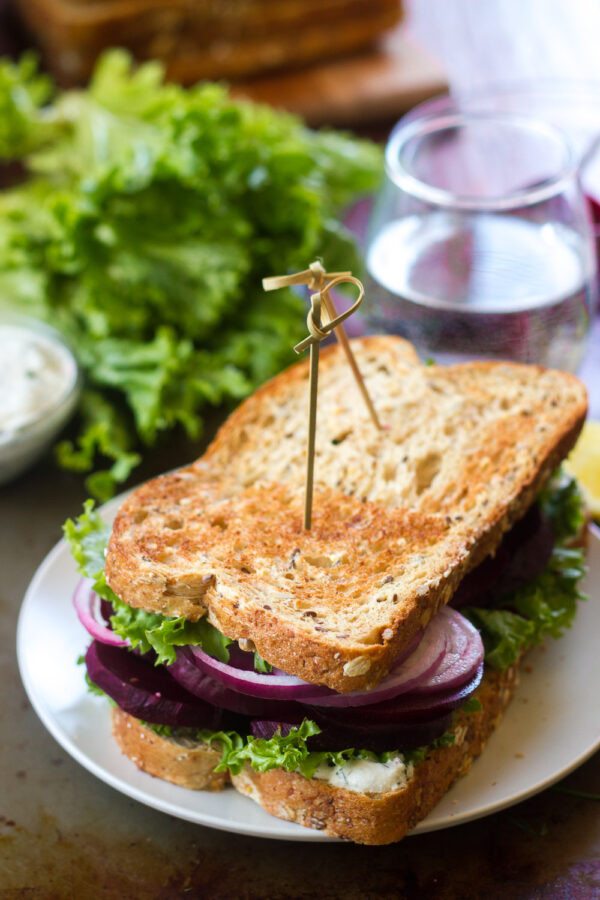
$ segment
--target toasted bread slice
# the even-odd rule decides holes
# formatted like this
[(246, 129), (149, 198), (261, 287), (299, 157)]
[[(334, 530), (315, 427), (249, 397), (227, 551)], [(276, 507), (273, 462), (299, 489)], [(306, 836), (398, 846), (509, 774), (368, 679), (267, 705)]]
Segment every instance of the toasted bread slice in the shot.
[(261, 774), (247, 764), (239, 775), (231, 777), (236, 790), (256, 801), (270, 814), (357, 843), (380, 845), (399, 841), (434, 808), (457, 778), (467, 773), (475, 757), (480, 754), (493, 730), (497, 727), (518, 683), (518, 665), (503, 672), (488, 670), (476, 695), (482, 704), (482, 709), (470, 715), (460, 711), (452, 729), (456, 740), (453, 744), (430, 750), (424, 761), (415, 768), (405, 785), (396, 790), (377, 793), (353, 791), (280, 769)]
[(323, 487), (315, 491), (312, 531), (303, 529), (303, 491), (297, 487), (264, 483), (232, 495), (231, 484), (198, 479), (199, 467), (167, 475), (140, 488), (125, 504), (116, 519), (110, 541), (106, 572), (111, 587), (132, 606), (195, 620), (208, 612), (209, 620), (231, 638), (252, 640), (260, 655), (290, 674), (340, 690), (377, 684), (401, 650), (451, 595), (468, 563), (469, 551), (461, 532), (439, 517), (400, 509), (390, 510)]
[(229, 772), (215, 773), (214, 768), (219, 763), (221, 756), (220, 750), (204, 742), (193, 741), (184, 737), (175, 738), (159, 735), (141, 721), (126, 713), (118, 707), (112, 707), (111, 714), (113, 735), (122, 752), (134, 762), (137, 767), (151, 775), (192, 790), (221, 790), (229, 781)]
[(196, 619), (205, 614), (229, 637), (250, 639), (266, 660), (289, 673), (343, 692), (374, 687), (387, 672), (398, 654), (451, 596), (466, 571), (496, 549), (505, 531), (523, 515), (553, 470), (574, 444), (587, 412), (585, 387), (572, 375), (531, 366), (500, 363), (475, 363), (445, 368), (419, 366), (404, 341), (393, 338), (370, 338), (353, 342), (365, 379), (386, 429), (378, 433), (371, 423), (339, 349), (325, 351), (320, 376), (313, 531), (304, 532), (301, 522), (305, 454), (307, 363), (298, 364), (263, 387), (231, 416), (199, 463), (141, 486), (126, 502), (115, 520), (106, 563), (107, 582), (126, 603), (152, 611)]
[[(340, 347), (333, 346), (322, 353), (319, 380), (315, 483), (337, 488), (346, 494), (390, 507), (399, 507), (462, 518), (475, 530), (494, 521), (493, 509), (504, 508), (539, 481), (568, 453), (582, 426), (588, 408), (584, 384), (571, 374), (531, 365), (485, 362), (440, 367), (419, 365), (403, 340), (379, 335), (351, 342), (384, 430), (374, 428)], [(305, 475), (308, 387), (308, 360), (288, 369), (254, 393), (227, 419), (200, 462), (209, 463), (244, 487), (265, 480), (303, 485)]]

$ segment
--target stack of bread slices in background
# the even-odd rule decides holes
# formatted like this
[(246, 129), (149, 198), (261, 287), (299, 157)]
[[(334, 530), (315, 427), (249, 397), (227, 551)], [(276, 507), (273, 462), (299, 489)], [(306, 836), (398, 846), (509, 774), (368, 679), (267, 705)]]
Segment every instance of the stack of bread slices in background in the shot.
[(384, 32), (395, 25), (401, 17), (400, 0), (239, 0), (91, 0), (19, 0), (20, 13), (40, 44), (47, 63), (59, 80), (66, 84), (79, 84), (89, 77), (96, 59), (105, 48), (115, 46), (130, 50), (138, 60), (157, 59), (165, 63), (167, 78), (187, 84), (204, 79), (233, 79), (272, 70), (289, 68), (357, 51), (369, 46)]

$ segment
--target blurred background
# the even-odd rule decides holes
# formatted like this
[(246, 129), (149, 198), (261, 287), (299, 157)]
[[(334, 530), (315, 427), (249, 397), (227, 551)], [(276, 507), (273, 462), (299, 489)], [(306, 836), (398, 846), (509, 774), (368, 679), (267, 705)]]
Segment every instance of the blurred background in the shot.
[(394, 119), (401, 111), (446, 88), (441, 68), (411, 38), (406, 25), (406, 11), (398, 0), (298, 0), (277, 4), (264, 0), (173, 0), (93, 0), (1, 0), (1, 51), (15, 54), (27, 46), (38, 46), (48, 68), (62, 86), (83, 85), (91, 74), (95, 60), (105, 47), (117, 46), (129, 49), (138, 60), (160, 59), (165, 65), (167, 77), (188, 85), (204, 78), (228, 80), (234, 93), (287, 108), (302, 115), (311, 124), (345, 125)]

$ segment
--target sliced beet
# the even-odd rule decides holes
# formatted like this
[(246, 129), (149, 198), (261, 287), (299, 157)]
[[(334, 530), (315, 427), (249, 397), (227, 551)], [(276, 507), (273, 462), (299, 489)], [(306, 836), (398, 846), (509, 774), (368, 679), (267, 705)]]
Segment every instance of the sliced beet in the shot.
[(90, 679), (110, 697), (126, 712), (149, 723), (173, 726), (205, 728), (215, 730), (232, 726), (226, 719), (223, 711), (191, 694), (173, 679), (164, 666), (155, 666), (148, 660), (128, 650), (93, 641), (87, 651), (85, 660)]
[(442, 716), (422, 721), (398, 725), (387, 731), (376, 731), (370, 728), (341, 728), (331, 725), (322, 728), (322, 733), (309, 739), (308, 744), (311, 749), (330, 750), (342, 750), (350, 747), (381, 752), (392, 750), (410, 750), (427, 745), (447, 731), (452, 725), (452, 712)]
[(102, 616), (108, 625), (110, 626), (110, 619), (114, 614), (114, 609), (112, 604), (109, 600), (101, 599), (100, 608)]
[(303, 715), (299, 717), (289, 717), (285, 720), (260, 720), (254, 719), (251, 723), (251, 727), (252, 735), (256, 738), (270, 740), (278, 730), (283, 736), (287, 736), (292, 728), (299, 726), (307, 715)]
[(538, 505), (534, 504), (522, 519), (518, 521), (506, 535), (493, 557), (489, 557), (464, 577), (449, 604), (457, 609), (467, 605), (485, 606), (494, 603), (505, 595), (537, 577), (549, 562), (554, 544), (554, 538), (549, 520), (542, 512)]
[[(322, 732), (307, 739), (307, 746), (312, 750), (338, 751), (350, 748), (383, 752), (393, 750), (410, 750), (427, 745), (447, 731), (452, 723), (452, 712), (425, 720), (399, 725), (380, 732), (368, 727), (343, 727), (333, 723), (318, 723)], [(270, 739), (279, 728), (283, 735), (287, 735), (292, 727), (297, 726), (299, 722), (282, 722), (259, 720), (252, 722), (252, 732), (255, 737)]]

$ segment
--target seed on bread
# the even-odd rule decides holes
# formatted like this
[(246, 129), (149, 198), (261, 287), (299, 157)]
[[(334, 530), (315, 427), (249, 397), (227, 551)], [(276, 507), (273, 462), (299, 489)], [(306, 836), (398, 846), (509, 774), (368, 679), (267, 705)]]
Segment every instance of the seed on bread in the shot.
[(343, 670), (345, 676), (350, 677), (354, 677), (366, 674), (369, 670), (371, 666), (371, 660), (367, 657), (356, 657), (344, 665)]

